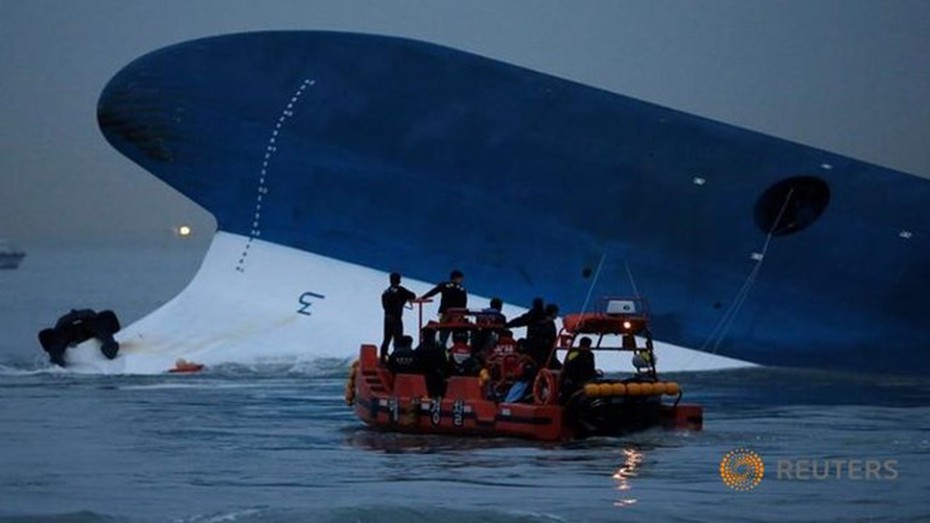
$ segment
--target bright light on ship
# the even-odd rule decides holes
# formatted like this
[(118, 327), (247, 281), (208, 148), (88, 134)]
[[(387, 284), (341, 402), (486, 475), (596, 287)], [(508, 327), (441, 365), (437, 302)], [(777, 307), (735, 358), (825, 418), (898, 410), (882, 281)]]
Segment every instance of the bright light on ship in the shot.
[(183, 238), (189, 237), (192, 233), (192, 231), (191, 227), (186, 225), (182, 225), (176, 229), (177, 233), (177, 235)]

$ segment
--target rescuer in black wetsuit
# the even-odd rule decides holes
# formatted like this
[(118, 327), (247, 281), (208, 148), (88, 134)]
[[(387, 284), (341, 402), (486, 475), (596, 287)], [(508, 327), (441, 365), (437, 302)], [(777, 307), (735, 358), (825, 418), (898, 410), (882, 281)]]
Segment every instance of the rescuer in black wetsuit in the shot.
[(415, 351), (419, 371), (424, 375), (429, 397), (438, 397), (443, 395), (445, 388), (445, 381), (449, 374), (449, 367), (448, 356), (444, 347), (436, 342), (435, 331), (429, 328), (423, 328), (421, 332), (421, 342)]
[(582, 337), (579, 341), (579, 347), (571, 348), (565, 358), (565, 362), (560, 375), (562, 382), (560, 387), (561, 395), (561, 401), (564, 403), (578, 390), (587, 382), (597, 377), (597, 372), (593, 353), (591, 350), (592, 340), (588, 337)]
[(506, 323), (506, 327), (510, 328), (515, 327), (527, 327), (528, 331), (532, 328), (544, 317), (545, 311), (545, 306), (543, 298), (537, 296), (533, 301), (531, 309), (525, 313), (513, 319)]
[(380, 350), (380, 356), (382, 361), (386, 360), (392, 339), (396, 345), (403, 336), (403, 328), (402, 317), (404, 305), (417, 297), (413, 292), (400, 285), (401, 276), (398, 272), (390, 273), (390, 285), (382, 294), (381, 299), (384, 312), (384, 335)]
[[(441, 293), (440, 305), (438, 310), (441, 322), (449, 321), (446, 312), (450, 309), (463, 309), (467, 307), (467, 292), (462, 283), (464, 279), (463, 273), (458, 270), (451, 271), (449, 281), (440, 283), (421, 297), (420, 300), (424, 300)], [(449, 329), (445, 329), (440, 332), (440, 345), (445, 346), (450, 333)]]
[(529, 328), (528, 331), (529, 350), (534, 351), (534, 357), (541, 368), (560, 369), (562, 366), (552, 350), (555, 344), (557, 336), (557, 330), (555, 321), (558, 316), (559, 308), (556, 304), (548, 304), (545, 308), (545, 312), (544, 316), (537, 326), (537, 330), (534, 332), (535, 338), (532, 340), (529, 339)]
[(559, 309), (555, 304), (544, 305), (543, 299), (538, 297), (533, 300), (533, 307), (526, 313), (508, 322), (506, 327), (515, 327), (526, 326), (526, 346), (527, 352), (540, 368), (558, 369), (562, 365), (554, 358), (547, 360), (557, 336), (557, 330), (555, 324)]

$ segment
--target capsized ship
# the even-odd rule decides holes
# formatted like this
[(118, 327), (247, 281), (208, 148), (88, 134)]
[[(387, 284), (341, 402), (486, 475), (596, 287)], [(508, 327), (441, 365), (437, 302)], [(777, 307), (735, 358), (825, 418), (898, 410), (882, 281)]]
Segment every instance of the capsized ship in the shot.
[[(313, 345), (326, 355), (335, 350), (324, 340), (347, 332), (359, 297), (368, 296), (373, 308), (388, 271), (399, 270), (412, 279), (437, 282), (452, 266), (465, 269), (470, 292), (525, 306), (537, 295), (571, 310), (581, 306), (588, 290), (625, 289), (651, 297), (654, 330), (667, 342), (762, 364), (894, 372), (926, 372), (930, 367), (927, 319), (930, 315), (930, 181), (882, 167), (438, 45), (394, 37), (330, 32), (303, 31), (234, 34), (191, 41), (160, 49), (131, 62), (108, 83), (99, 100), (97, 120), (107, 140), (123, 154), (212, 213), (220, 230), (199, 274), (183, 295), (127, 330), (126, 337), (145, 341), (147, 348), (231, 346), (238, 344)], [(180, 322), (193, 332), (171, 334)]]

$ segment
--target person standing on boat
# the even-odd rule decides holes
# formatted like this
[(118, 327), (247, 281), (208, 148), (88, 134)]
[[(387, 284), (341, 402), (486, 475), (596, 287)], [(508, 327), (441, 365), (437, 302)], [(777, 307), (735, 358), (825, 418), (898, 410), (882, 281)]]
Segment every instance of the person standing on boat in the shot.
[(556, 304), (549, 304), (545, 306), (543, 318), (536, 325), (532, 331), (528, 326), (527, 335), (528, 349), (540, 368), (560, 369), (562, 366), (555, 356), (553, 349), (557, 336), (557, 330), (555, 322), (558, 316), (559, 308)]
[(540, 337), (542, 323), (545, 318), (545, 303), (543, 297), (537, 297), (533, 299), (531, 308), (525, 313), (517, 317), (512, 319), (505, 324), (506, 328), (521, 327), (526, 327), (526, 337), (528, 352), (535, 360), (536, 357), (532, 347)]
[[(441, 298), (438, 311), (440, 316), (440, 322), (445, 322), (449, 320), (447, 311), (451, 309), (463, 309), (467, 307), (467, 292), (465, 288), (462, 284), (464, 280), (464, 276), (462, 272), (458, 270), (452, 270), (448, 281), (440, 283), (418, 299), (424, 300), (441, 293)], [(445, 346), (450, 334), (449, 329), (444, 329), (440, 331), (440, 345)]]
[(389, 277), (390, 285), (382, 294), (381, 299), (384, 312), (384, 332), (383, 341), (380, 348), (380, 356), (383, 362), (388, 358), (388, 349), (392, 341), (396, 346), (403, 338), (403, 325), (402, 318), (404, 305), (416, 298), (416, 294), (400, 285), (401, 275), (394, 271)]
[(559, 310), (558, 306), (554, 304), (545, 305), (542, 298), (536, 297), (533, 301), (532, 308), (526, 313), (508, 322), (506, 327), (526, 327), (526, 344), (527, 352), (540, 368), (548, 368), (557, 369), (561, 367), (560, 363), (553, 357), (551, 361), (547, 360), (557, 336), (557, 331), (555, 323)]
[(595, 379), (598, 375), (595, 365), (594, 355), (591, 349), (592, 345), (592, 339), (584, 335), (579, 341), (579, 346), (571, 348), (565, 358), (565, 362), (561, 372), (562, 385), (560, 386), (561, 402), (565, 402), (588, 381)]
[(545, 304), (543, 298), (537, 297), (533, 299), (531, 310), (513, 319), (506, 323), (506, 328), (519, 327), (527, 327), (528, 330), (527, 335), (529, 336), (530, 332), (529, 331), (535, 328), (539, 321), (543, 319), (545, 314)]

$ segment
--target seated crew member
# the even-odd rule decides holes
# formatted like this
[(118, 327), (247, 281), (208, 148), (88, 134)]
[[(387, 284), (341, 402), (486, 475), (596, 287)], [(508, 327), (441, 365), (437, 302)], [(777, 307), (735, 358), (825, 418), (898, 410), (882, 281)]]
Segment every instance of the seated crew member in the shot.
[[(513, 381), (505, 393), (501, 390), (497, 392), (503, 396), (502, 401), (509, 403), (515, 403), (523, 400), (533, 392), (531, 386), (536, 376), (537, 367), (533, 359), (526, 351), (526, 339), (520, 338), (513, 347), (512, 351), (499, 353), (503, 358), (500, 365), (492, 369), (491, 380), (499, 380), (503, 384)], [(494, 350), (501, 349), (500, 344)]]
[(415, 350), (417, 351), (432, 350), (440, 346), (436, 341), (435, 329), (428, 326), (421, 329), (421, 341)]
[(413, 337), (409, 335), (404, 335), (397, 341), (395, 341), (395, 350), (413, 350)]
[(472, 352), (472, 348), (467, 344), (468, 338), (468, 334), (459, 332), (452, 335), (453, 343), (452, 347), (448, 351), (450, 371), (452, 375), (461, 376), (477, 376), (480, 371), (480, 364)]
[[(492, 332), (490, 340), (485, 351), (475, 354), (483, 367), (495, 360), (499, 360), (505, 355), (517, 352), (518, 341), (514, 340), (512, 330), (504, 329), (498, 332)], [(522, 345), (524, 342), (522, 339), (518, 342)], [(498, 376), (493, 379), (500, 379)]]
[(516, 352), (524, 356), (518, 362), (518, 368), (508, 370), (514, 373), (516, 379), (508, 391), (503, 401), (507, 403), (519, 402), (527, 398), (532, 392), (531, 385), (535, 379), (537, 373), (538, 367), (534, 360), (525, 351), (525, 340), (518, 340), (516, 347)]
[(429, 395), (433, 397), (443, 396), (445, 389), (445, 380), (448, 375), (448, 361), (445, 349), (436, 342), (435, 330), (428, 328), (423, 328), (421, 332), (422, 341), (415, 351), (418, 367), (424, 376)]
[(500, 332), (495, 344), (491, 347), (490, 354), (505, 354), (515, 352), (517, 351), (518, 344), (522, 344), (524, 340), (516, 341), (513, 337), (513, 332), (508, 329), (505, 329)]
[(565, 358), (565, 362), (561, 372), (560, 400), (564, 403), (578, 390), (582, 388), (584, 384), (598, 376), (593, 353), (591, 349), (592, 339), (586, 336), (579, 339), (579, 347), (571, 348)]
[(506, 324), (506, 317), (501, 313), (502, 305), (502, 300), (495, 297), (490, 300), (490, 306), (486, 308), (482, 309), (481, 313), (476, 317), (476, 323), (481, 327), (472, 334), (472, 345), (473, 353), (477, 356), (483, 358), (486, 354), (496, 342), (497, 336), (494, 329)]
[(395, 348), (388, 358), (388, 367), (392, 372), (397, 373), (418, 374), (422, 373), (417, 360), (417, 354), (413, 349), (413, 338), (408, 335), (404, 335), (395, 344)]
[[(446, 314), (449, 309), (467, 308), (467, 292), (462, 284), (464, 280), (464, 276), (462, 272), (458, 270), (451, 270), (449, 281), (438, 283), (435, 287), (420, 297), (420, 300), (424, 300), (441, 293), (440, 305), (438, 310), (441, 322), (450, 321)], [(447, 329), (440, 332), (440, 344), (445, 346), (450, 333)]]

